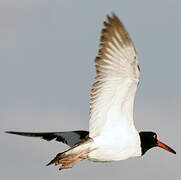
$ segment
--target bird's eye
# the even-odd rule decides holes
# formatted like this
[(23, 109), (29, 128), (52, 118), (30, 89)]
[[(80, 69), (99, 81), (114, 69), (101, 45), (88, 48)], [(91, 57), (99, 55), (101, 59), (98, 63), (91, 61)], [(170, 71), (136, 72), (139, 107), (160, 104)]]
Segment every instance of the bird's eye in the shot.
[(152, 137), (155, 139), (157, 139), (157, 135), (156, 134)]

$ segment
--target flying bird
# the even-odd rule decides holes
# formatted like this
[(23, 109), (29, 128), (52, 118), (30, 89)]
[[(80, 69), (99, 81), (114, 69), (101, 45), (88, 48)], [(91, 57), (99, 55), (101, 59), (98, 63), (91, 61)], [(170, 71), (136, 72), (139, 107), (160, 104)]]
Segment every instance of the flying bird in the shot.
[(95, 59), (97, 76), (95, 77), (96, 81), (92, 86), (90, 102), (90, 111), (89, 132), (81, 130), (77, 131), (57, 132), (40, 132), (36, 133), (32, 132), (24, 132), (8, 131), (5, 133), (34, 137), (40, 137), (46, 140), (50, 141), (54, 139), (66, 144), (71, 148), (62, 153), (57, 154), (55, 158), (46, 165), (56, 164), (54, 165), (61, 165), (59, 170), (63, 169), (72, 168), (75, 164), (84, 159), (101, 162), (118, 161), (127, 159), (133, 157), (143, 156), (151, 147), (160, 147), (172, 153), (176, 154), (176, 152), (171, 148), (157, 139), (157, 133), (149, 131), (138, 132), (134, 125), (133, 116), (133, 109), (136, 90), (140, 79), (140, 69), (138, 65), (138, 60), (133, 43), (123, 24), (115, 14), (110, 15), (112, 16), (107, 16), (107, 21), (104, 22), (104, 28), (101, 33), (100, 47), (98, 55)]

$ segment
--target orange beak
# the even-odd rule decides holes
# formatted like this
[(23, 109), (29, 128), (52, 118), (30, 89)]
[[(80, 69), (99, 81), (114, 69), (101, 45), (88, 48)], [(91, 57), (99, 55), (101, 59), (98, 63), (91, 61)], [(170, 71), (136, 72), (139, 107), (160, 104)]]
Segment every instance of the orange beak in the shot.
[(176, 151), (175, 151), (171, 148), (165, 144), (158, 140), (157, 141), (157, 146), (166, 150), (172, 153), (176, 154)]

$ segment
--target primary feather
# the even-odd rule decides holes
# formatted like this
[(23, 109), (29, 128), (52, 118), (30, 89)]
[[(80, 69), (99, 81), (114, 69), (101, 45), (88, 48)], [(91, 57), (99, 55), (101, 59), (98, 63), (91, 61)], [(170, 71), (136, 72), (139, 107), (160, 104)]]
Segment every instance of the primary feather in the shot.
[(45, 140), (50, 141), (55, 139), (55, 140), (66, 144), (71, 147), (83, 140), (89, 133), (88, 131), (79, 130), (77, 131), (73, 131), (57, 132), (24, 132), (10, 131), (6, 131), (6, 133), (18, 135), (32, 137), (39, 137), (44, 139)]

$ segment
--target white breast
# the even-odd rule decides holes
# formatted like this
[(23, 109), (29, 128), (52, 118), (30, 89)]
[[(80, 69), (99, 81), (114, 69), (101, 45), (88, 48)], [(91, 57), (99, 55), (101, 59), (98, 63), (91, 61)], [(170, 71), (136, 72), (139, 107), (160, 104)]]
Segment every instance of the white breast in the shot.
[[(130, 131), (120, 133), (120, 132), (115, 133), (117, 129), (113, 129), (114, 133), (108, 132), (110, 133), (104, 134), (103, 134), (92, 139), (94, 140), (94, 141), (92, 145), (92, 148), (95, 148), (95, 150), (89, 153), (88, 158), (89, 160), (94, 161), (117, 161), (127, 159), (131, 157), (134, 157), (141, 156), (141, 146), (139, 134), (135, 128), (130, 128), (129, 127)], [(112, 136), (113, 134), (114, 136), (114, 137)]]

